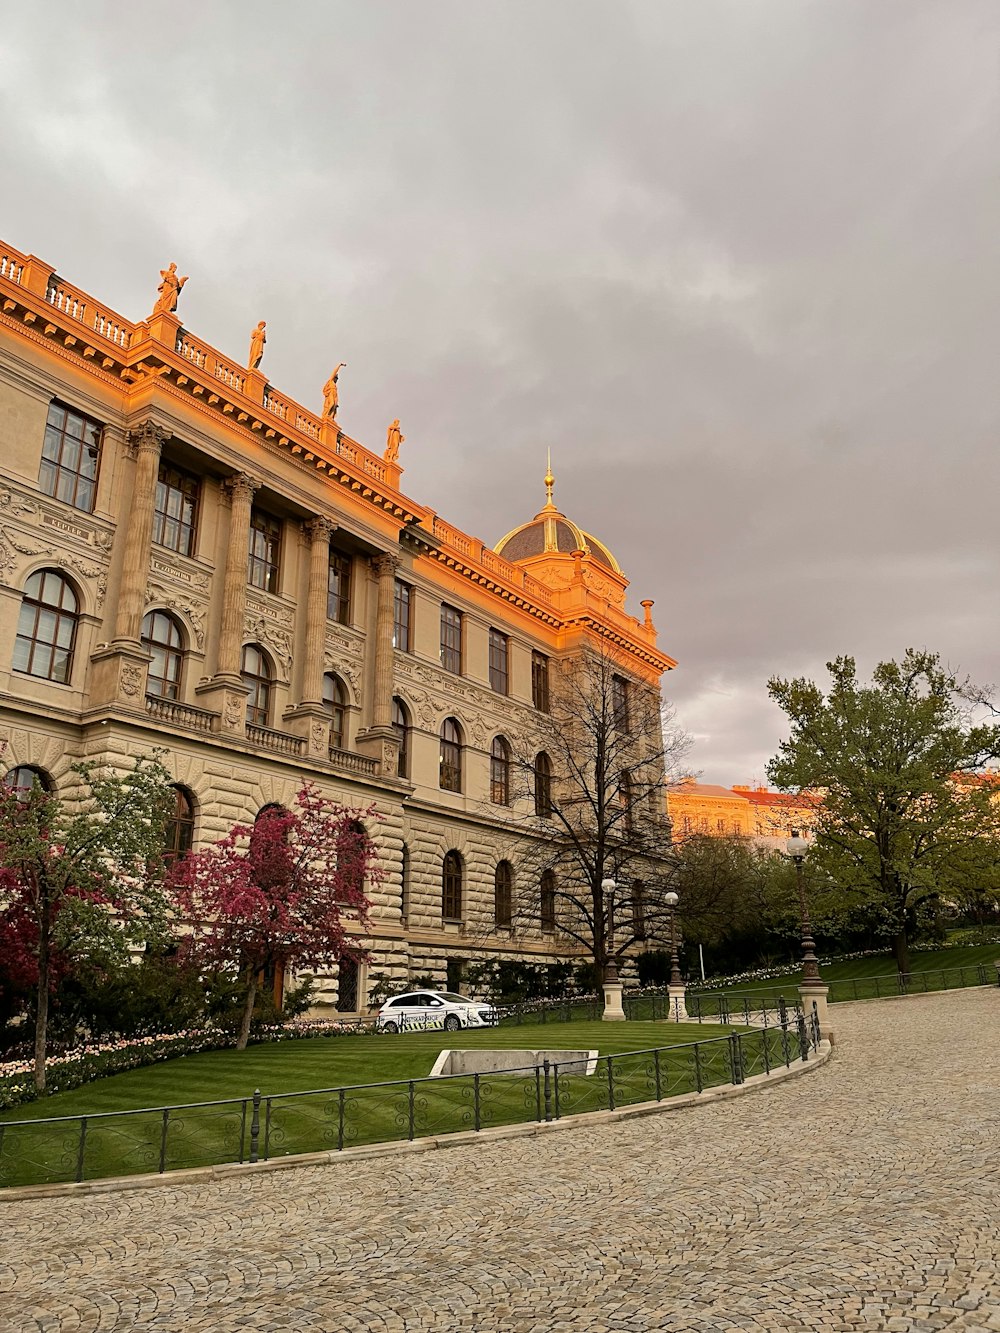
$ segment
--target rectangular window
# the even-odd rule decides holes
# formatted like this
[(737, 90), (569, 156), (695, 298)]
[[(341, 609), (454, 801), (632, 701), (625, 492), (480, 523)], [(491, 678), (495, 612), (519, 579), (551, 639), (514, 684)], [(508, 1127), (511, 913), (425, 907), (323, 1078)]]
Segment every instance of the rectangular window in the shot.
[(640, 942), (646, 940), (645, 907), (645, 889), (642, 881), (634, 881), (632, 888), (631, 904), (632, 914), (632, 928), (635, 939)]
[(328, 580), (328, 618), (342, 624), (348, 624), (350, 615), (350, 602), (351, 562), (350, 556), (331, 548), (329, 559)]
[(282, 529), (281, 521), (261, 511), (254, 509), (251, 515), (248, 572), (248, 582), (250, 586), (273, 593), (277, 592), (279, 571)]
[(556, 928), (556, 884), (554, 872), (546, 869), (542, 874), (540, 884), (540, 923), (542, 931), (548, 933), (554, 932)]
[(99, 424), (53, 401), (49, 407), (43, 442), (39, 474), (39, 487), (46, 494), (86, 512), (92, 512), (94, 508), (102, 429)]
[(153, 544), (186, 556), (193, 555), (200, 484), (196, 478), (161, 461), (159, 468), (154, 505)]
[(541, 712), (548, 713), (550, 708), (549, 695), (549, 658), (543, 654), (538, 652), (532, 652), (532, 698), (534, 707)]
[(395, 648), (408, 653), (412, 652), (411, 630), (412, 620), (412, 588), (406, 583), (396, 580), (395, 587), (394, 614), (394, 627), (393, 644)]
[(462, 674), (462, 612), (443, 603), (441, 607), (440, 643), (441, 665), (447, 670), (456, 674)]
[(631, 728), (629, 689), (629, 683), (623, 676), (616, 675), (612, 676), (612, 703), (614, 726), (624, 734), (630, 734)]
[(506, 696), (509, 692), (509, 640), (507, 636), (491, 628), (489, 634), (489, 673), (491, 689), (499, 694)]

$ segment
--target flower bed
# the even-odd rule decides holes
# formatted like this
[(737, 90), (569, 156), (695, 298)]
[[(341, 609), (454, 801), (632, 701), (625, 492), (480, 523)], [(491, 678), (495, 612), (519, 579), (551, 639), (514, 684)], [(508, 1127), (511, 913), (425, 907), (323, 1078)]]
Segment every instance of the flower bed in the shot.
[[(79, 1046), (50, 1056), (46, 1064), (46, 1089), (42, 1094), (35, 1090), (32, 1059), (19, 1059), (0, 1063), (0, 1110), (10, 1109), (41, 1097), (74, 1089), (96, 1079), (199, 1052), (233, 1046), (233, 1034), (221, 1029), (205, 1029)], [(367, 1032), (372, 1029), (363, 1022), (348, 1023), (338, 1020), (296, 1020), (285, 1025), (259, 1028), (251, 1033), (250, 1042), (256, 1043)]]

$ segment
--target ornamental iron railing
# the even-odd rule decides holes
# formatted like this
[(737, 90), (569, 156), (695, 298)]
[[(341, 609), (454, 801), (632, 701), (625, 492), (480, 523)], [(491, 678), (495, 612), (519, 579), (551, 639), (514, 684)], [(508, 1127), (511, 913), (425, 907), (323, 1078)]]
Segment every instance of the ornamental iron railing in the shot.
[(168, 1172), (188, 1167), (270, 1160), (281, 1157), (485, 1129), (492, 1126), (549, 1122), (585, 1112), (619, 1109), (746, 1081), (808, 1060), (820, 1045), (818, 1027), (792, 1012), (784, 1024), (743, 1030), (680, 1045), (598, 1056), (591, 1073), (582, 1073), (579, 1055), (496, 1073), (456, 1074), (269, 1095), (257, 1091), (243, 1098), (69, 1117), (0, 1122), (0, 1186), (47, 1185), (135, 1174)]

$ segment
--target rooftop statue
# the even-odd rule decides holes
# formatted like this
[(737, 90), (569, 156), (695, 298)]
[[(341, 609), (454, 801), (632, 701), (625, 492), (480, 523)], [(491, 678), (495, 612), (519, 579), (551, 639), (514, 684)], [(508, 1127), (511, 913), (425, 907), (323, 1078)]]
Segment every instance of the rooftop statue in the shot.
[(401, 433), (399, 420), (397, 417), (388, 428), (386, 449), (384, 455), (385, 462), (395, 463), (398, 459), (400, 445), (404, 442), (406, 437)]
[(267, 322), (260, 320), (251, 335), (250, 348), (248, 365), (249, 369), (254, 370), (258, 368), (262, 360), (266, 338), (265, 330)]
[(176, 311), (179, 294), (183, 286), (188, 280), (188, 276), (178, 277), (175, 263), (171, 262), (166, 270), (161, 270), (161, 282), (157, 289), (159, 294), (153, 310), (153, 314), (164, 313), (170, 314)]
[(336, 416), (339, 403), (338, 378), (341, 369), (346, 367), (347, 363), (339, 363), (323, 387), (323, 416), (332, 418)]

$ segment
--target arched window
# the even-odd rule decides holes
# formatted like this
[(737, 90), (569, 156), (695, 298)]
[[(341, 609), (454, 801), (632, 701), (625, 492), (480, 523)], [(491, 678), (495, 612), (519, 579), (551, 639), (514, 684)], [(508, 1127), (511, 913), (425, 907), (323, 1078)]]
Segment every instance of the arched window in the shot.
[(351, 820), (340, 833), (337, 842), (337, 866), (339, 887), (351, 894), (363, 894), (364, 890), (366, 866), (369, 845), (367, 833), (363, 824), (357, 820)]
[(243, 681), (249, 688), (246, 709), (246, 722), (251, 725), (266, 727), (269, 725), (272, 690), (272, 671), (267, 656), (256, 644), (244, 645), (242, 656), (241, 676)]
[(510, 778), (511, 756), (510, 747), (504, 737), (498, 735), (492, 741), (490, 755), (490, 785), (491, 801), (496, 804), (508, 805), (510, 801)]
[(495, 873), (495, 921), (497, 926), (508, 927), (512, 924), (513, 914), (513, 875), (510, 863), (506, 861), (501, 861), (497, 865)]
[(169, 864), (184, 857), (192, 848), (194, 836), (195, 818), (195, 808), (193, 799), (188, 790), (176, 783), (173, 788), (175, 795), (174, 810), (167, 824), (165, 834), (164, 861)]
[(70, 681), (79, 612), (78, 597), (70, 582), (57, 571), (46, 569), (32, 574), (26, 583), (21, 606), (13, 655), (13, 669), (40, 678), (63, 683)]
[(446, 853), (443, 860), (442, 877), (442, 916), (445, 921), (457, 922), (462, 920), (463, 879), (463, 863), (461, 855), (457, 851), (451, 850)]
[(398, 697), (394, 697), (392, 709), (392, 725), (396, 733), (399, 743), (398, 752), (397, 775), (401, 777), (409, 777), (409, 744), (410, 722), (408, 711), (404, 703)]
[(8, 772), (3, 781), (5, 787), (14, 793), (18, 801), (23, 802), (27, 801), (30, 794), (36, 786), (44, 793), (50, 793), (52, 789), (52, 782), (50, 776), (43, 770), (31, 765), (19, 765)]
[(442, 723), (440, 735), (439, 787), (444, 790), (458, 792), (462, 791), (462, 732), (456, 719), (449, 717)]
[(179, 699), (182, 662), (183, 639), (180, 628), (175, 618), (162, 610), (149, 612), (143, 619), (141, 631), (141, 644), (151, 656), (147, 680), (147, 694), (173, 700)]
[(330, 747), (336, 749), (344, 749), (346, 736), (346, 718), (347, 696), (345, 686), (338, 676), (332, 673), (325, 673), (323, 680), (323, 700), (331, 716)]
[(555, 874), (550, 868), (542, 872), (540, 880), (540, 921), (542, 932), (554, 932), (556, 928), (556, 883)]
[(552, 817), (551, 782), (551, 763), (548, 756), (545, 752), (541, 752), (536, 757), (534, 765), (534, 792), (535, 814), (539, 817), (548, 819)]
[(353, 1013), (358, 1011), (359, 988), (360, 972), (358, 961), (352, 956), (342, 956), (338, 964), (338, 986), (337, 1011), (341, 1013)]

